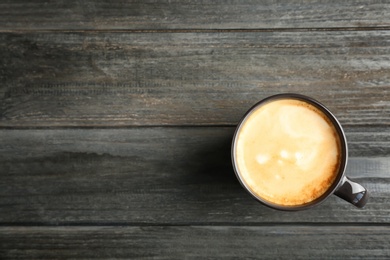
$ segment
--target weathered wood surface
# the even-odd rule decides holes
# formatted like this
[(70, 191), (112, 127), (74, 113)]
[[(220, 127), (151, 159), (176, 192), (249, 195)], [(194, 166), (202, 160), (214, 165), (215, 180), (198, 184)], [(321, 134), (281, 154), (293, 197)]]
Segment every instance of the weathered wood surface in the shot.
[(320, 0), (303, 1), (299, 0), (289, 1), (276, 0), (272, 1), (236, 0), (231, 1), (217, 0), (208, 0), (198, 1), (184, 0), (176, 1), (168, 0), (162, 1), (152, 0), (122, 1), (94, 0), (80, 1), (73, 0), (67, 1), (27, 1), (3, 0), (0, 4), (0, 30), (47, 30), (98, 29), (102, 30), (117, 29), (147, 29), (151, 30), (168, 29), (243, 29), (298, 28), (379, 27), (390, 26), (390, 4), (385, 1), (368, 0), (370, 1), (356, 0), (341, 1), (333, 0), (324, 2)]
[(390, 223), (390, 190), (389, 186), (390, 176), (390, 133), (385, 128), (365, 129), (347, 129), (351, 157), (348, 169), (348, 175), (365, 185), (371, 192), (370, 202), (362, 211), (334, 196), (330, 198), (323, 204), (312, 210), (295, 213), (274, 211), (259, 204), (249, 196), (239, 184), (233, 172), (230, 159), (230, 145), (234, 127), (164, 128), (103, 129), (23, 130), (0, 130), (0, 208), (0, 224), (18, 225), (38, 224), (66, 225), (79, 224), (124, 224), (185, 225), (219, 223), (232, 225), (270, 223)]
[(388, 259), (390, 255), (390, 227), (362, 226), (291, 226), (259, 226), (245, 227), (217, 226), (197, 226), (185, 227), (181, 226), (159, 227), (154, 226), (132, 227), (36, 227), (27, 228), (23, 227), (14, 228), (0, 227), (0, 257), (14, 259), (111, 259), (115, 258), (160, 259), (276, 259), (309, 259)]
[(124, 126), (141, 125), (234, 125), (251, 105), (268, 95), (284, 92), (297, 92), (315, 97), (328, 106), (345, 125), (390, 125), (390, 50), (389, 45), (390, 31), (325, 31), (321, 32), (305, 32), (197, 33), (32, 33), (22, 34), (0, 33), (0, 127)]
[[(0, 2), (0, 259), (83, 259), (87, 258), (204, 259), (222, 258), (313, 259), (390, 259), (390, 198), (390, 4), (383, 1), (348, 1), (295, 0), (289, 1), (215, 0), (191, 1), (187, 0), (77, 1), (45, 1), (5, 0)], [(314, 209), (294, 213), (271, 210), (254, 201), (237, 182), (230, 161), (230, 145), (235, 126), (248, 107), (264, 97), (281, 92), (297, 92), (314, 97), (331, 109), (345, 127), (350, 149), (350, 158), (347, 174), (368, 188), (372, 196), (364, 209), (358, 209), (334, 196)]]

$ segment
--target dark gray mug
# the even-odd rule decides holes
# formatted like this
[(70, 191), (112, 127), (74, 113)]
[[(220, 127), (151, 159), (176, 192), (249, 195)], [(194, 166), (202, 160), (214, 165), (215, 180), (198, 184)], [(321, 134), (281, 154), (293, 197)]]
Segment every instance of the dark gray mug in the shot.
[[(309, 97), (298, 94), (286, 93), (288, 94), (280, 94), (268, 97), (255, 104), (244, 116), (238, 125), (233, 138), (231, 154), (232, 158), (233, 167), (237, 177), (242, 186), (257, 200), (263, 204), (274, 209), (292, 211), (306, 209), (310, 208), (319, 204), (326, 200), (330, 195), (334, 194), (359, 208), (363, 207), (366, 203), (369, 196), (368, 192), (364, 187), (348, 178), (345, 174), (348, 158), (348, 149), (345, 134), (340, 124), (334, 115), (323, 105), (319, 102)], [(236, 154), (236, 149), (238, 134), (243, 124), (253, 111), (267, 103), (273, 101), (279, 100), (281, 99), (292, 99), (305, 102), (315, 107), (325, 114), (332, 124), (337, 132), (341, 145), (340, 166), (336, 178), (323, 195), (305, 204), (289, 206), (276, 204), (261, 197), (251, 190), (243, 178), (237, 165)]]

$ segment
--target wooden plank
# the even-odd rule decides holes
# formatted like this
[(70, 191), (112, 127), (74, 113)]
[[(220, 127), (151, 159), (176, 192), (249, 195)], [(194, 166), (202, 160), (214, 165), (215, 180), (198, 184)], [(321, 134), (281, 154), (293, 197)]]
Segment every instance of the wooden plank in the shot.
[(0, 258), (5, 259), (86, 259), (116, 258), (169, 259), (235, 259), (239, 258), (252, 259), (385, 259), (390, 258), (390, 230), (389, 226), (288, 226), (233, 227), (227, 226), (199, 226), (185, 227), (177, 226), (163, 227), (155, 226), (149, 227), (142, 227), (0, 227)]
[(102, 30), (115, 29), (216, 29), (269, 28), (321, 28), (390, 26), (389, 18), (390, 6), (387, 2), (371, 0), (367, 1), (359, 0), (338, 1), (334, 0), (324, 2), (319, 0), (304, 1), (296, 0), (287, 2), (279, 0), (268, 1), (238, 0), (229, 1), (217, 0), (189, 1), (191, 0), (177, 1), (168, 0), (162, 1), (150, 0), (120, 1), (97, 0), (79, 1), (74, 0), (66, 1), (49, 1), (3, 0), (0, 5), (0, 30), (46, 30), (98, 29)]
[(365, 185), (371, 191), (371, 198), (365, 209), (358, 209), (334, 196), (330, 197), (325, 203), (311, 210), (294, 213), (274, 211), (259, 204), (249, 196), (239, 184), (233, 172), (230, 159), (230, 145), (234, 127), (161, 128), (108, 129), (22, 130), (0, 130), (0, 225), (31, 224), (59, 225), (74, 224), (174, 224), (247, 223), (247, 224), (284, 222), (289, 223), (303, 222), (308, 223), (389, 223), (390, 188), (390, 133), (387, 128), (359, 129), (347, 130), (351, 148), (348, 175)]
[(317, 98), (330, 108), (345, 125), (390, 125), (390, 50), (389, 45), (390, 31), (342, 31), (344, 32), (216, 33), (55, 33), (0, 34), (0, 127), (107, 126), (156, 125), (235, 125), (247, 109), (264, 97), (281, 92), (297, 92)]

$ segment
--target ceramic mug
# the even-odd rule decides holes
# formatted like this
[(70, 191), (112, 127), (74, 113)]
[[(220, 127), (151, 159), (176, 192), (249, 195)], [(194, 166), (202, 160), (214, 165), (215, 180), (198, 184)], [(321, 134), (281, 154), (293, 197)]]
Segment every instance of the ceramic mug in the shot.
[[(268, 97), (255, 104), (243, 117), (236, 129), (233, 139), (231, 152), (233, 167), (237, 177), (242, 186), (257, 200), (263, 204), (274, 209), (291, 211), (307, 209), (320, 204), (333, 194), (343, 199), (357, 207), (363, 207), (366, 203), (369, 196), (368, 192), (364, 187), (348, 178), (345, 174), (348, 158), (348, 149), (345, 134), (338, 120), (326, 107), (319, 102), (309, 97), (298, 94), (287, 93)], [(281, 204), (273, 193), (283, 194), (284, 187), (290, 192), (285, 193), (290, 196), (300, 197), (306, 190), (298, 191), (292, 190), (295, 186), (300, 187), (299, 176), (278, 176), (279, 172), (288, 171), (295, 169), (299, 170), (299, 160), (310, 165), (301, 153), (292, 151), (290, 147), (299, 147), (305, 143), (304, 135), (295, 135), (301, 137), (298, 142), (293, 140), (294, 145), (290, 145), (289, 152), (280, 148), (277, 154), (267, 154), (268, 150), (276, 149), (276, 146), (285, 146), (289, 141), (278, 140), (278, 132), (284, 132), (272, 124), (284, 124), (294, 120), (294, 115), (298, 117), (300, 121), (294, 126), (286, 127), (300, 129), (309, 133), (317, 131), (310, 120), (316, 120), (316, 114), (321, 115), (334, 131), (338, 146), (337, 163), (338, 167), (334, 169), (332, 180), (320, 195), (300, 203), (284, 203), (284, 201), (294, 201), (295, 198), (280, 197)], [(249, 155), (247, 163), (245, 156), (250, 153), (251, 149), (260, 150), (263, 143), (265, 154), (257, 156), (257, 161)], [(287, 121), (281, 123), (282, 120), (274, 120), (272, 116), (285, 111), (289, 115), (279, 117)], [(324, 158), (329, 158), (334, 160), (335, 156), (327, 154), (327, 150), (320, 145)], [(252, 126), (261, 128), (256, 130), (259, 134), (250, 135)], [(313, 164), (314, 169), (324, 169), (327, 165)], [(253, 118), (266, 112), (266, 120)], [(314, 172), (304, 177), (303, 182), (313, 177)], [(254, 170), (259, 169), (258, 172), (248, 173), (253, 165)], [(263, 129), (253, 120), (260, 120), (260, 125), (264, 125)], [(273, 185), (270, 190), (266, 178)], [(273, 141), (268, 140), (268, 135), (274, 137)], [(257, 144), (248, 149), (245, 145)], [(307, 107), (313, 112), (304, 112)], [(257, 164), (263, 163), (263, 169)], [(276, 178), (286, 178), (286, 180), (280, 180)], [(301, 121), (310, 123), (300, 124)], [(311, 184), (316, 185), (315, 180)], [(310, 129), (306, 131), (307, 125)], [(264, 176), (261, 175), (264, 170)], [(262, 189), (267, 191), (263, 193)]]

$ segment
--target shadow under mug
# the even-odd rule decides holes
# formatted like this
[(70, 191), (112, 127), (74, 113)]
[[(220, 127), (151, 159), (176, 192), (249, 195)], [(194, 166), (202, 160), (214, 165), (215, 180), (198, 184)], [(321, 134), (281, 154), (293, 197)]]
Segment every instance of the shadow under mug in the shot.
[[(293, 211), (307, 209), (320, 204), (331, 195), (334, 194), (357, 207), (361, 208), (365, 205), (369, 197), (368, 191), (361, 185), (348, 178), (345, 174), (348, 158), (348, 149), (345, 134), (340, 124), (334, 115), (323, 105), (319, 102), (309, 97), (303, 95), (291, 93), (287, 93), (285, 94), (277, 94), (264, 99), (254, 105), (243, 117), (237, 127), (233, 137), (231, 153), (232, 161), (234, 170), (237, 177), (242, 186), (257, 200), (263, 204), (269, 207), (280, 210)], [(304, 204), (291, 206), (282, 205), (273, 203), (255, 194), (245, 182), (238, 168), (235, 153), (238, 136), (239, 131), (246, 119), (250, 116), (253, 111), (271, 101), (280, 100), (280, 99), (297, 100), (305, 102), (312, 105), (322, 111), (332, 123), (336, 130), (341, 143), (341, 159), (339, 170), (334, 182), (324, 194), (314, 200)]]

